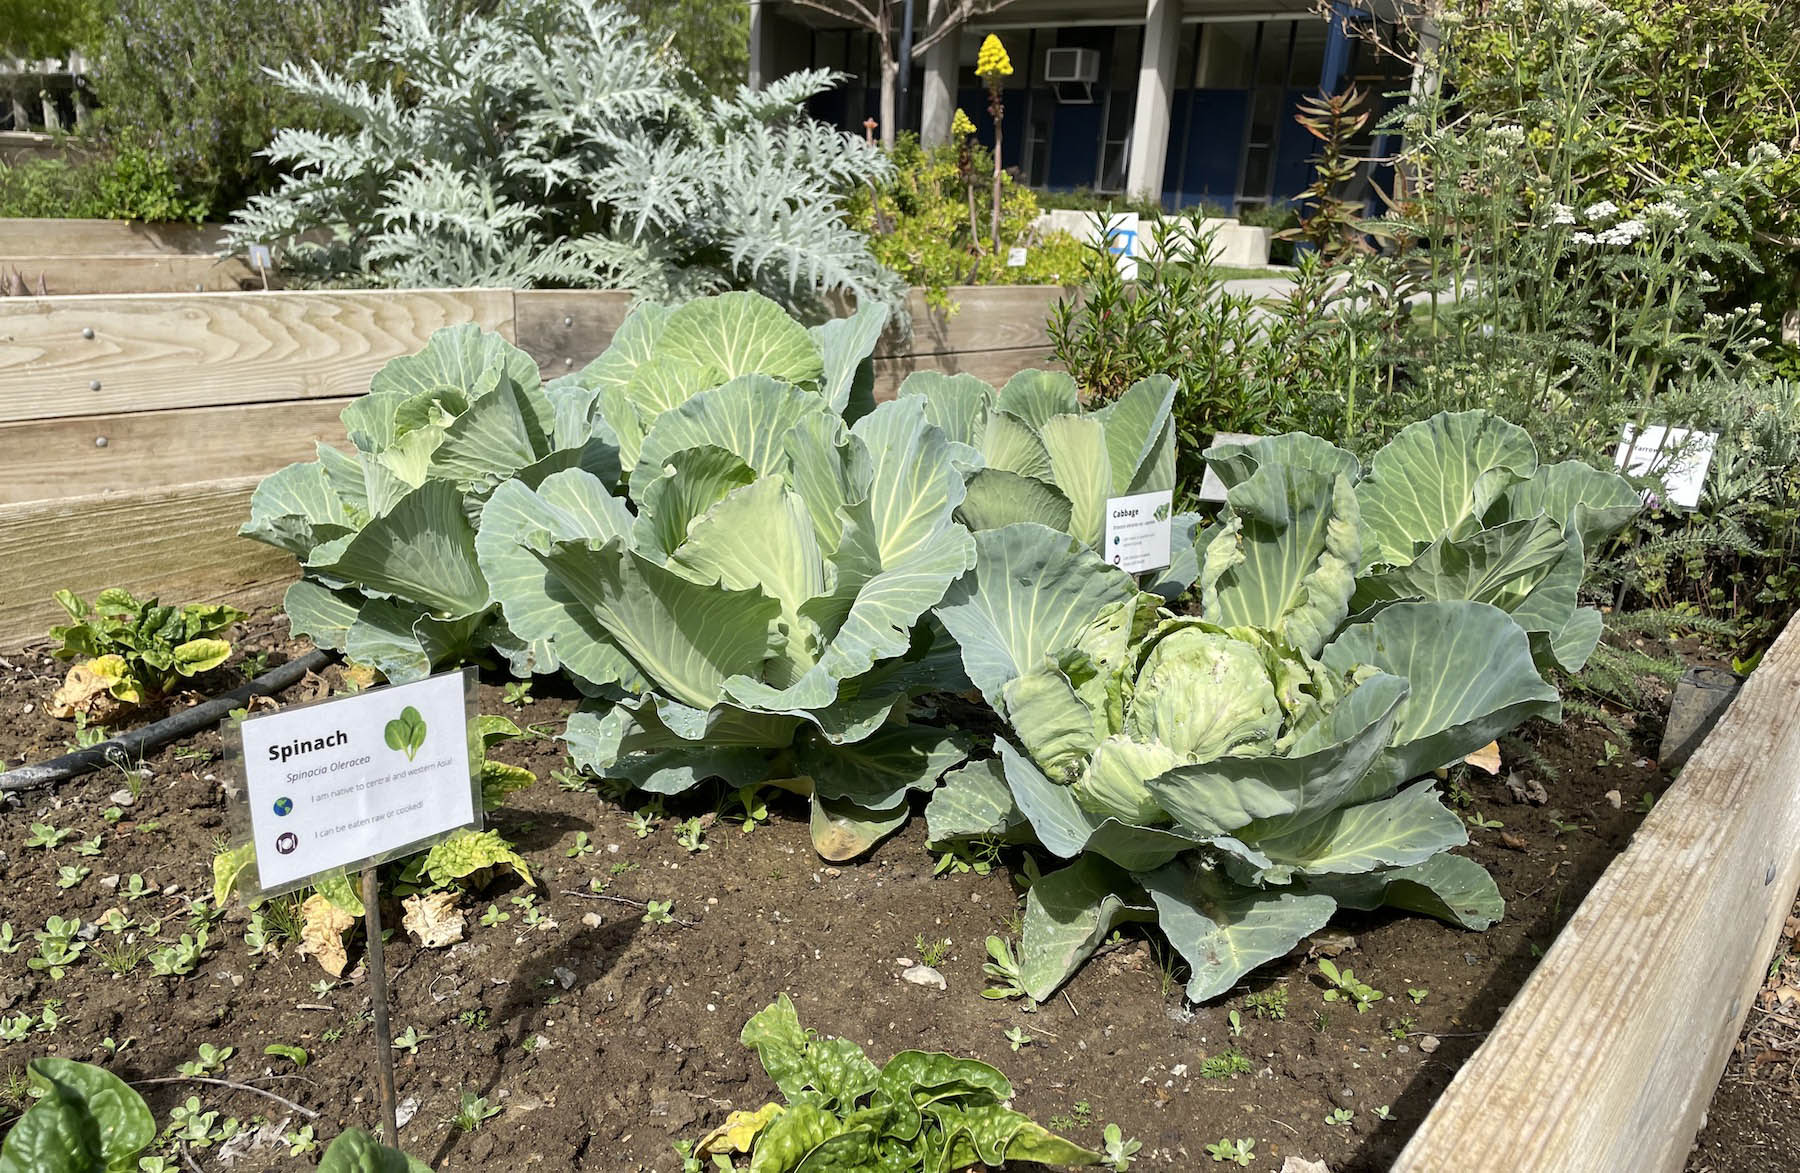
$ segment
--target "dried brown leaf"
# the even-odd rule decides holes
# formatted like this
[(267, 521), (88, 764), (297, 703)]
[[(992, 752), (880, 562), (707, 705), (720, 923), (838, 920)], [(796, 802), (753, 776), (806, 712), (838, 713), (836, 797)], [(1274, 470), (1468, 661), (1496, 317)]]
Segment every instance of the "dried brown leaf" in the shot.
[(464, 914), (456, 905), (455, 894), (450, 892), (433, 892), (408, 897), (403, 902), (404, 913), (403, 926), (424, 948), (438, 948), (447, 947), (464, 939), (466, 926)]
[(313, 955), (326, 972), (335, 977), (341, 977), (348, 961), (343, 935), (354, 926), (355, 918), (335, 905), (323, 895), (316, 892), (307, 898), (302, 907), (303, 924), (299, 951), (302, 956)]

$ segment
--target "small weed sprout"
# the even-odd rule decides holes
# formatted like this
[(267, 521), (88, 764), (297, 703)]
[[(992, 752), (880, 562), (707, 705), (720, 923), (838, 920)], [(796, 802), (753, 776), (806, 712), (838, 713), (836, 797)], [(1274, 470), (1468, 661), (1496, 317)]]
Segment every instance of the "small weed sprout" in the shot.
[(429, 1034), (420, 1034), (414, 1026), (409, 1025), (403, 1034), (392, 1038), (392, 1044), (395, 1049), (403, 1051), (410, 1055), (416, 1054), (421, 1043), (433, 1036)]
[(922, 933), (915, 936), (915, 949), (919, 956), (919, 962), (924, 965), (935, 968), (949, 955), (953, 943), (947, 938), (938, 939), (927, 943)]
[(1209, 1144), (1205, 1146), (1205, 1151), (1214, 1162), (1232, 1162), (1241, 1167), (1247, 1166), (1255, 1159), (1254, 1148), (1255, 1138), (1241, 1138), (1235, 1141), (1228, 1138), (1222, 1138), (1217, 1144)]
[(1390, 1105), (1381, 1105), (1374, 1109), (1374, 1113), (1377, 1118), (1383, 1121), (1390, 1121), (1394, 1119), (1393, 1114), (1390, 1109)]
[(1324, 1117), (1324, 1123), (1334, 1126), (1347, 1126), (1353, 1118), (1353, 1112), (1346, 1108), (1335, 1108)]
[(91, 869), (85, 866), (63, 865), (59, 867), (57, 885), (61, 889), (69, 889), (77, 886), (91, 873)]
[(531, 695), (532, 681), (514, 681), (506, 683), (503, 687), (503, 703), (519, 709), (535, 703)]
[(288, 1147), (288, 1156), (299, 1157), (312, 1155), (318, 1151), (319, 1145), (314, 1135), (314, 1126), (309, 1124), (284, 1134), (282, 1140)]
[(1203, 1060), (1198, 1071), (1202, 1078), (1213, 1080), (1223, 1080), (1239, 1074), (1247, 1074), (1253, 1069), (1250, 1060), (1241, 1051), (1234, 1047)]
[(698, 853), (710, 850), (710, 845), (704, 842), (704, 826), (700, 817), (696, 816), (682, 822), (677, 833), (677, 843), (691, 853)]
[(1246, 1000), (1246, 1005), (1258, 1019), (1283, 1020), (1287, 1017), (1288, 1001), (1288, 988), (1284, 985), (1272, 987), (1262, 992), (1249, 994)]
[(566, 855), (570, 858), (578, 858), (597, 851), (597, 847), (591, 842), (589, 834), (585, 831), (578, 831), (575, 837), (574, 844), (567, 850)]
[(1504, 822), (1496, 819), (1489, 819), (1483, 816), (1481, 812), (1477, 810), (1471, 814), (1464, 816), (1465, 822), (1473, 828), (1496, 830), (1505, 828)]
[[(982, 997), (993, 1000), (1027, 997), (1027, 991), (1023, 988), (1021, 965), (1009, 942), (1000, 937), (991, 935), (986, 938), (986, 949), (990, 960), (983, 964), (983, 972), (991, 984), (980, 992)], [(1035, 1001), (1027, 998), (1028, 1009), (1035, 1008)]]
[(646, 905), (646, 911), (641, 919), (642, 923), (657, 925), (668, 924), (674, 921), (672, 914), (673, 901), (663, 901), (649, 900)]
[(1425, 1001), (1430, 992), (1428, 988), (1409, 988), (1407, 990), (1407, 994), (1409, 998), (1414, 1005), (1420, 1005)]
[(1103, 1159), (1115, 1173), (1125, 1173), (1143, 1145), (1138, 1140), (1125, 1138), (1118, 1124), (1108, 1123), (1103, 1130)]
[(1034, 1041), (1033, 1037), (1027, 1034), (1020, 1027), (1014, 1027), (1004, 1031), (1004, 1036), (1010, 1044), (1012, 1051), (1016, 1052)]
[(1229, 1032), (1232, 1037), (1241, 1037), (1243, 1033), (1243, 1027), (1241, 1015), (1236, 1009), (1228, 1012), (1228, 1024)]
[(1050, 1128), (1059, 1132), (1071, 1132), (1088, 1127), (1092, 1122), (1092, 1113), (1091, 1104), (1086, 1101), (1078, 1101), (1072, 1105), (1069, 1114), (1051, 1117), (1048, 1123)]
[(29, 834), (24, 846), (31, 848), (53, 849), (78, 832), (72, 829), (58, 829), (47, 823), (35, 822), (30, 825)]
[(449, 1121), (462, 1132), (469, 1133), (476, 1131), (489, 1119), (503, 1111), (500, 1106), (490, 1104), (487, 1099), (470, 1091), (461, 1091), (459, 1112)]
[(1367, 1012), (1374, 1003), (1385, 998), (1382, 992), (1356, 979), (1353, 969), (1346, 967), (1341, 971), (1329, 959), (1321, 959), (1318, 963), (1319, 973), (1334, 987), (1325, 991), (1324, 1000), (1328, 1002), (1349, 1001), (1354, 1003), (1359, 1014)]
[(210, 1043), (201, 1043), (198, 1049), (198, 1058), (180, 1064), (178, 1070), (183, 1075), (193, 1077), (209, 1076), (222, 1070), (229, 1059), (235, 1052), (235, 1048), (228, 1046), (220, 1047)]

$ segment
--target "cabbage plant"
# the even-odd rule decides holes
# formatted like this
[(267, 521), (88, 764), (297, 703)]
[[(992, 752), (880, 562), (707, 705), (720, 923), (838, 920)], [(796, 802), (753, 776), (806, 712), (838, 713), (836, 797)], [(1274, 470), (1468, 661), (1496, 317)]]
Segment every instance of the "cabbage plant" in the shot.
[(436, 666), (490, 654), (503, 656), (517, 675), (556, 672), (562, 665), (545, 643), (521, 640), (507, 627), (476, 552), (477, 528), (484, 503), (503, 482), (534, 489), (553, 473), (578, 468), (615, 490), (635, 464), (644, 433), (660, 414), (745, 372), (764, 372), (846, 412), (869, 408), (872, 377), (868, 356), (886, 320), (879, 306), (808, 331), (772, 301), (744, 292), (703, 299), (674, 310), (644, 303), (628, 317), (608, 350), (582, 371), (544, 383), (530, 355), (471, 324), (438, 330), (420, 353), (391, 360), (374, 376), (369, 392), (341, 412), (352, 451), (319, 445), (317, 460), (287, 466), (259, 484), (243, 534), (294, 553), (306, 574), (284, 599), (295, 632), (377, 668), (392, 681), (416, 680)]
[(900, 384), (899, 397), (922, 397), (928, 416), (958, 447), (953, 450), (967, 474), (967, 492), (957, 517), (976, 531), (1021, 521), (1033, 521), (1071, 534), (1088, 546), (1099, 548), (1104, 531), (1107, 498), (1175, 488), (1174, 382), (1164, 375), (1142, 379), (1105, 406), (1089, 413), (1082, 409), (1077, 381), (1064, 372), (1024, 369), (998, 390), (973, 375), (917, 371)]
[[(996, 742), (997, 757), (955, 770), (928, 807), (933, 840), (989, 835), (1033, 843), (1072, 864), (1033, 883), (1024, 924), (1021, 981), (1032, 997), (1047, 998), (1123, 919), (1155, 920), (1191, 966), (1190, 998), (1213, 998), (1326, 923), (1336, 909), (1398, 905), (1479, 930), (1498, 920), (1505, 908), (1491, 877), (1451, 849), (1467, 841), (1462, 821), (1439, 801), (1429, 777), (1533, 716), (1558, 718), (1561, 704), (1538, 662), (1577, 663), (1593, 648), (1574, 603), (1584, 552), (1635, 509), (1601, 473), (1560, 465), (1539, 471), (1529, 447), (1498, 461), (1516, 429), (1481, 413), (1439, 416), (1404, 430), (1363, 475), (1351, 455), (1299, 433), (1208, 452), (1229, 487), (1227, 505), (1191, 547), (1199, 614), (1177, 615), (1070, 535), (1027, 521), (977, 533), (976, 567), (949, 590), (936, 614), (960, 645), (967, 675), (1012, 730)], [(1553, 534), (1552, 553), (1525, 557), (1525, 536)]]
[[(1510, 614), (1528, 634), (1538, 665), (1574, 673), (1587, 661), (1602, 631), (1601, 614), (1577, 599), (1590, 554), (1635, 516), (1640, 499), (1623, 478), (1576, 460), (1541, 466), (1528, 433), (1489, 412), (1438, 413), (1405, 428), (1374, 455), (1366, 472), (1352, 454), (1301, 432), (1211, 448), (1205, 455), (1229, 490), (1223, 525), (1201, 537), (1196, 570), (1209, 587), (1205, 609), (1234, 623), (1316, 622), (1302, 565), (1337, 574), (1348, 532), (1354, 529), (1358, 551), (1349, 561), (1357, 578), (1348, 611), (1363, 618), (1394, 602), (1463, 599), (1491, 603)], [(1303, 516), (1292, 515), (1289, 497), (1318, 503)], [(1255, 475), (1265, 463), (1285, 469), (1271, 478)]]

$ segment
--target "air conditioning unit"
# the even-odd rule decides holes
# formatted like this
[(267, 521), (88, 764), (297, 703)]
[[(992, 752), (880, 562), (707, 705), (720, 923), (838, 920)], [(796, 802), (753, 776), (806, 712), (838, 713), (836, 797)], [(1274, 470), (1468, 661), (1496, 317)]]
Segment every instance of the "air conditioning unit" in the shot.
[(1046, 51), (1045, 57), (1043, 81), (1048, 84), (1092, 84), (1098, 81), (1100, 58), (1097, 50), (1086, 48), (1053, 48)]

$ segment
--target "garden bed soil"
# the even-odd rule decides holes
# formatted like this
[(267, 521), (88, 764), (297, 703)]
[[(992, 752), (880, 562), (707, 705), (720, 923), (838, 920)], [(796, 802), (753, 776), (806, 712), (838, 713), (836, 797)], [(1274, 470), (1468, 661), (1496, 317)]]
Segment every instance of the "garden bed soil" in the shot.
[(1798, 897), (1784, 926), (1763, 986), (1750, 1009), (1745, 1027), (1729, 1059), (1722, 1081), (1709, 1106), (1707, 1118), (1686, 1167), (1686, 1173), (1791, 1173), (1800, 1162), (1800, 1020), (1800, 901)]
[[(1492, 871), (1508, 904), (1506, 919), (1486, 933), (1462, 932), (1422, 917), (1388, 914), (1342, 916), (1321, 939), (1343, 964), (1388, 995), (1368, 1013), (1325, 1000), (1315, 966), (1298, 955), (1260, 969), (1226, 999), (1187, 1007), (1150, 941), (1133, 937), (1104, 951), (1042, 1008), (980, 998), (985, 937), (1015, 931), (1018, 900), (1005, 868), (936, 876), (921, 817), (859, 862), (829, 867), (812, 852), (803, 807), (787, 797), (770, 800), (772, 820), (746, 836), (729, 820), (711, 824), (701, 854), (676, 844), (675, 820), (714, 812), (711, 794), (674, 799), (655, 833), (637, 837), (627, 808), (549, 779), (566, 758), (552, 738), (506, 743), (495, 755), (540, 774), (491, 818), (531, 862), (547, 924), (527, 928), (517, 879), (498, 883), (470, 906), (469, 939), (444, 951), (424, 950), (397, 932), (388, 948), (395, 1033), (418, 1031), (417, 1052), (398, 1056), (403, 1145), (441, 1170), (679, 1170), (671, 1145), (775, 1096), (773, 1087), (737, 1037), (746, 1018), (787, 991), (806, 1026), (861, 1043), (878, 1063), (902, 1048), (940, 1049), (987, 1060), (1012, 1077), (1019, 1109), (1093, 1144), (1108, 1121), (1144, 1143), (1135, 1170), (1212, 1168), (1203, 1147), (1224, 1137), (1255, 1137), (1258, 1167), (1275, 1168), (1286, 1155), (1325, 1160), (1336, 1173), (1386, 1168), (1641, 818), (1639, 798), (1666, 785), (1642, 747), (1608, 747), (1603, 730), (1575, 721), (1525, 730), (1539, 762), (1517, 753), (1509, 768), (1545, 784), (1548, 805), (1513, 802), (1501, 777), (1468, 776), (1469, 809), (1505, 826), (1473, 829), (1469, 853)], [(142, 792), (113, 827), (101, 816), (126, 780), (112, 769), (0, 805), (0, 881), (5, 913), (26, 946), (0, 958), (0, 1017), (63, 1001), (58, 1029), (0, 1046), (0, 1083), (41, 1052), (102, 1063), (133, 1081), (172, 1076), (203, 1041), (236, 1048), (223, 1078), (256, 1084), (318, 1111), (317, 1135), (377, 1123), (368, 993), (356, 944), (347, 979), (315, 989), (328, 975), (286, 941), (275, 956), (252, 956), (244, 942), (245, 911), (233, 907), (191, 977), (112, 976), (97, 954), (115, 940), (105, 933), (59, 983), (25, 965), (49, 916), (163, 918), (159, 942), (187, 931), (187, 905), (210, 890), (210, 860), (226, 828), (220, 737), (209, 731), (152, 754)], [(0, 673), (0, 752), (7, 767), (60, 753), (73, 729), (43, 713), (62, 668), (40, 650), (8, 655)], [(208, 1084), (161, 1083), (142, 1087), (160, 1120), (190, 1094), (227, 1115), (300, 1127), (302, 1116), (254, 1094)], [(557, 731), (575, 700), (552, 695), (509, 707), (496, 684), (483, 684), (480, 709)], [(949, 939), (945, 993), (901, 981), (922, 940)], [(34, 821), (105, 837), (100, 855), (26, 846)], [(239, 648), (296, 655), (280, 615), (262, 611), (246, 624)], [(274, 1129), (232, 1164), (249, 1169), (309, 1170), (312, 1158), (289, 1158)], [(503, 1109), (472, 1133), (450, 1123), (465, 1089)], [(1249, 1074), (1204, 1079), (1202, 1062), (1236, 1045), (1251, 1060)], [(1281, 986), (1289, 992), (1285, 1020), (1257, 1019), (1244, 996)], [(160, 893), (129, 904), (106, 878), (137, 873)], [(288, 703), (324, 695), (337, 681), (337, 668), (288, 690)], [(311, 1057), (304, 1070), (264, 1054), (270, 1044), (300, 1045)], [(640, 904), (673, 900), (673, 924), (644, 924)], [(93, 869), (69, 890), (56, 886), (62, 864)], [(491, 903), (512, 919), (484, 927), (474, 918)], [(236, 682), (229, 666), (204, 683), (214, 693)], [(206, 1169), (231, 1167), (217, 1148), (198, 1155)], [(1016, 1026), (1033, 1040), (1015, 1052), (1003, 1033)], [(1337, 1107), (1353, 1113), (1347, 1125), (1325, 1123)], [(581, 831), (597, 850), (571, 856)], [(1229, 1011), (1240, 1012), (1243, 1036), (1231, 1037)]]

